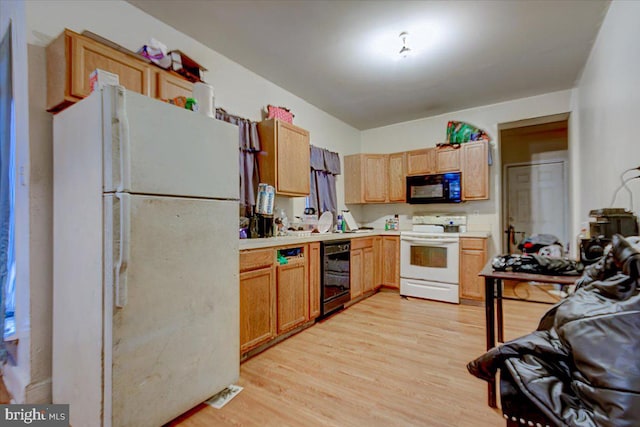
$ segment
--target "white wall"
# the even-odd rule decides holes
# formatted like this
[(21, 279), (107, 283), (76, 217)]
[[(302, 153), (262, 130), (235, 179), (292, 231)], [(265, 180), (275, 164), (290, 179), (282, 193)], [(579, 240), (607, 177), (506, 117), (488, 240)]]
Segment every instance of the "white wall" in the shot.
[[(170, 49), (179, 49), (196, 60), (209, 70), (205, 75), (205, 80), (214, 87), (216, 106), (224, 108), (227, 112), (258, 121), (262, 119), (261, 110), (269, 104), (286, 106), (295, 113), (294, 123), (310, 131), (311, 144), (338, 152), (342, 155), (358, 152), (360, 143), (360, 131), (339, 120), (189, 37), (145, 13), (126, 2), (118, 0), (102, 1), (67, 1), (31, 0), (26, 3), (28, 34), (28, 43), (45, 47), (66, 28), (80, 33), (86, 29), (133, 51), (137, 50), (152, 37), (162, 41)], [(287, 208), (289, 216), (293, 213), (300, 215), (304, 207), (303, 199), (299, 198), (292, 201)], [(344, 199), (343, 186), (338, 185), (338, 198), (340, 205)]]
[(469, 109), (368, 130), (362, 132), (362, 152), (373, 153), (386, 153), (417, 149), (433, 146), (446, 140), (446, 127), (449, 120), (464, 121), (486, 131), (492, 140), (490, 147), (494, 163), (490, 170), (490, 201), (466, 202), (459, 205), (426, 205), (422, 206), (405, 204), (364, 206), (360, 210), (360, 221), (376, 225), (384, 224), (384, 218), (396, 213), (400, 214), (401, 226), (411, 226), (407, 221), (409, 215), (426, 212), (441, 213), (446, 212), (465, 213), (469, 215), (469, 230), (486, 230), (491, 232), (493, 244), (488, 250), (495, 253), (499, 251), (502, 232), (500, 223), (501, 201), (501, 182), (498, 178), (501, 167), (500, 151), (498, 147), (498, 124), (543, 116), (570, 112), (571, 91), (560, 91), (543, 95)]
[[(609, 8), (572, 100), (575, 120), (571, 125), (571, 143), (578, 148), (576, 157), (580, 167), (575, 179), (575, 186), (580, 190), (574, 213), (574, 222), (587, 221), (589, 209), (609, 207), (613, 193), (620, 183), (620, 174), (626, 169), (640, 166), (640, 147), (637, 128), (640, 117), (640, 80), (637, 73), (640, 63), (640, 50), (637, 45), (640, 38), (640, 2), (614, 1)], [(640, 180), (634, 180), (628, 184), (633, 192), (635, 213), (640, 209)], [(615, 207), (630, 208), (629, 199), (625, 191), (620, 191)], [(624, 176), (630, 177), (640, 175), (636, 170)]]
[[(296, 114), (294, 123), (310, 131), (312, 144), (339, 152), (341, 156), (360, 151), (360, 132), (268, 81), (123, 1), (32, 1), (25, 2), (1, 1), (3, 29), (5, 17), (18, 17), (22, 25), (19, 41), (24, 45), (19, 49), (16, 74), (16, 105), (19, 109), (21, 149), (28, 153), (30, 147), (33, 161), (31, 165), (22, 161), (27, 179), (30, 171), (32, 178), (30, 196), (27, 190), (20, 194), (22, 218), (29, 218), (33, 229), (18, 250), (19, 263), (29, 260), (28, 243), (32, 245), (31, 264), (19, 264), (17, 316), (20, 343), (18, 368), (5, 367), (5, 381), (17, 402), (51, 402), (51, 384), (52, 234), (52, 116), (45, 112), (46, 74), (44, 47), (66, 28), (79, 32), (89, 30), (134, 51), (154, 37), (167, 44), (170, 49), (180, 49), (210, 70), (205, 76), (206, 81), (214, 86), (217, 106), (225, 108), (228, 112), (257, 121), (262, 119), (261, 110), (268, 104), (287, 106)], [(301, 214), (304, 208), (304, 198), (280, 198), (280, 205), (287, 210), (288, 215)], [(343, 185), (338, 181), (338, 198), (341, 205), (344, 198)], [(27, 73), (29, 77), (29, 97), (27, 93)], [(27, 42), (29, 43), (27, 72)], [(27, 98), (30, 115), (27, 117)]]
[(9, 392), (16, 402), (23, 402), (31, 380), (30, 301), (30, 274), (31, 262), (29, 249), (30, 239), (29, 162), (29, 112), (27, 78), (28, 70), (27, 61), (25, 9), (23, 2), (0, 1), (0, 37), (4, 36), (10, 24), (12, 33), (12, 59), (13, 93), (16, 128), (16, 168), (17, 178), (15, 215), (16, 251), (16, 334), (19, 341), (17, 356), (17, 365), (7, 364), (2, 367), (5, 383)]

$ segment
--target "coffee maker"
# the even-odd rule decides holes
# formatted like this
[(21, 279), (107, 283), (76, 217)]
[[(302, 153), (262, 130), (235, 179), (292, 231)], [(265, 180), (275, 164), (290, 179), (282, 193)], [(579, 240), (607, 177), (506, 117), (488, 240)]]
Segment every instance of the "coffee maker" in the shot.
[(620, 234), (625, 237), (638, 235), (638, 225), (637, 218), (633, 213), (621, 208), (604, 208), (589, 211), (589, 215), (591, 219), (589, 223), (590, 238), (581, 239), (580, 248), (580, 256), (582, 264), (591, 264), (597, 261), (604, 255), (606, 246), (611, 243), (611, 239), (614, 234)]

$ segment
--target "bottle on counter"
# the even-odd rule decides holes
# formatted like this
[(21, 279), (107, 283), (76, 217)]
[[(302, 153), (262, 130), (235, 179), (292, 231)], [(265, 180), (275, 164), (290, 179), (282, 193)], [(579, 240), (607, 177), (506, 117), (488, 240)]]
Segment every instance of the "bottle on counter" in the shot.
[(335, 228), (335, 232), (339, 233), (343, 232), (343, 226), (344, 228), (342, 215), (339, 214), (337, 217), (337, 220)]

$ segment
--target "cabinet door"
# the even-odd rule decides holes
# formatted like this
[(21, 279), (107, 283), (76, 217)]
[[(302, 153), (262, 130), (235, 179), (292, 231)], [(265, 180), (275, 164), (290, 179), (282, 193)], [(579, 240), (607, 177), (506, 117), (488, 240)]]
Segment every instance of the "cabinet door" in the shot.
[(72, 64), (71, 71), (71, 95), (81, 98), (88, 96), (90, 92), (89, 75), (96, 69), (101, 69), (118, 75), (120, 84), (129, 90), (149, 96), (151, 95), (151, 65), (137, 60), (132, 57), (89, 39), (82, 37), (71, 37), (71, 44), (72, 49), (71, 58)]
[(365, 202), (377, 202), (382, 203), (386, 201), (386, 162), (385, 155), (367, 154), (364, 157), (364, 174), (363, 178), (364, 190), (363, 198)]
[(367, 292), (372, 290), (376, 287), (375, 280), (374, 266), (375, 264), (374, 250), (373, 246), (362, 248), (362, 270), (363, 292)]
[(452, 148), (448, 147), (446, 148), (438, 148), (436, 151), (436, 173), (453, 172), (460, 171), (460, 148)]
[(388, 202), (405, 202), (406, 198), (406, 157), (405, 153), (396, 153), (388, 155)]
[(160, 99), (172, 99), (180, 96), (189, 97), (193, 97), (193, 83), (190, 82), (182, 78), (169, 73), (170, 72), (157, 72), (157, 88), (156, 97)]
[(377, 235), (374, 239), (374, 286), (377, 287), (382, 284), (382, 273), (383, 267), (382, 263), (383, 259), (382, 248), (382, 237)]
[(257, 270), (246, 272), (240, 274), (240, 349), (242, 353), (270, 340), (276, 336), (276, 320), (275, 305), (276, 291), (274, 270), (271, 266)]
[(276, 191), (281, 194), (307, 196), (310, 191), (310, 155), (309, 136), (308, 132), (302, 129), (285, 122), (277, 121), (277, 129), (276, 133), (277, 137), (277, 182)]
[(399, 263), (399, 256), (400, 244), (399, 237), (393, 236), (382, 236), (382, 254), (383, 259), (382, 263), (383, 267), (382, 276), (382, 283), (387, 286), (399, 288), (400, 284)]
[(481, 250), (461, 250), (460, 265), (460, 298), (477, 300), (481, 301), (484, 300), (484, 278), (477, 276), (483, 268), (486, 262), (486, 252)]
[(320, 266), (321, 268), (320, 246), (319, 242), (309, 243), (309, 254), (308, 258), (309, 262), (309, 318), (314, 319), (320, 315), (320, 285), (321, 277)]
[(407, 175), (431, 174), (435, 172), (435, 148), (430, 148), (428, 149), (416, 150), (407, 152)]
[(362, 273), (363, 265), (363, 256), (362, 249), (351, 249), (350, 258), (350, 277), (351, 281), (350, 286), (351, 287), (350, 291), (351, 299), (356, 298), (362, 295), (363, 289), (363, 277)]
[(308, 292), (308, 276), (306, 263), (304, 258), (290, 260), (288, 264), (278, 265), (277, 270), (277, 329), (279, 334), (294, 328), (305, 322), (308, 318), (309, 301)]
[(484, 200), (489, 199), (488, 143), (483, 141), (463, 144), (462, 151), (462, 200)]

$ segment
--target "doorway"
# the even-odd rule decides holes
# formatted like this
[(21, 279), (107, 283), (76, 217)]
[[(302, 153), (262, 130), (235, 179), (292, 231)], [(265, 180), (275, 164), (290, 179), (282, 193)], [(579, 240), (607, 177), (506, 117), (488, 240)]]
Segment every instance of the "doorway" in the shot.
[[(570, 198), (568, 179), (569, 164), (568, 145), (568, 114), (558, 116), (544, 117), (522, 122), (500, 125), (500, 145), (502, 164), (502, 225), (505, 232), (503, 242), (502, 253), (521, 253), (518, 245), (527, 237), (537, 234), (550, 234), (556, 236), (562, 244), (563, 250), (567, 253), (571, 241), (569, 224)], [(557, 302), (561, 296), (553, 285), (545, 285), (505, 281), (503, 291), (505, 296), (514, 298), (547, 302)]]
[(557, 116), (552, 116), (553, 121), (531, 125), (526, 122), (517, 126), (502, 125), (500, 130), (501, 154), (503, 169), (502, 190), (502, 223), (504, 234), (502, 253), (518, 253), (517, 246), (524, 238), (536, 234), (553, 234), (561, 241), (566, 251), (570, 242), (569, 224), (570, 200), (568, 181), (569, 158), (568, 153), (568, 116), (558, 120)]

